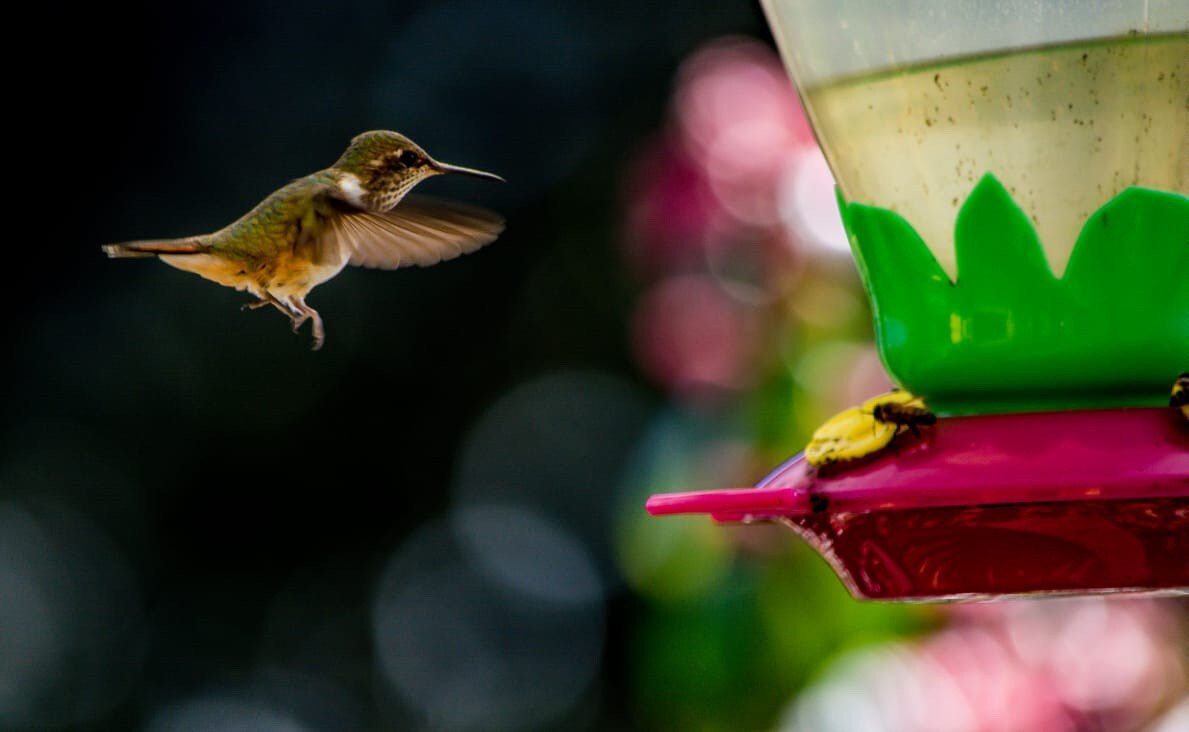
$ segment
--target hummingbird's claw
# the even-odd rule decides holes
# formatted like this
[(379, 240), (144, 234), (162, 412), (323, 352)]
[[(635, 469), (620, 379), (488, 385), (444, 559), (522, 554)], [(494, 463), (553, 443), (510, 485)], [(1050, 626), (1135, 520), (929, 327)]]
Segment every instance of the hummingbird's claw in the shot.
[(311, 350), (316, 351), (321, 349), (325, 341), (325, 330), (321, 319), (316, 312), (311, 309), (311, 316), (313, 320), (312, 327), (312, 339)]
[(307, 320), (312, 320), (312, 339), (311, 350), (317, 351), (321, 349), (325, 341), (325, 331), (323, 322), (318, 312), (306, 304), (303, 298), (297, 297), (289, 297), (288, 304), (301, 315), (294, 318), (294, 333)]
[(273, 305), (290, 319), (292, 332), (297, 335), (301, 327), (309, 320), (313, 319), (312, 333), (313, 337), (312, 350), (319, 350), (325, 342), (325, 331), (320, 317), (317, 312), (304, 303), (300, 298), (289, 298), (283, 301), (278, 299), (266, 291), (260, 300), (243, 304), (240, 311), (255, 310), (268, 305)]
[(270, 305), (274, 306), (281, 312), (291, 318), (295, 317), (295, 311), (288, 307), (266, 290), (263, 294), (258, 296), (258, 300), (241, 305), (241, 311), (254, 310)]

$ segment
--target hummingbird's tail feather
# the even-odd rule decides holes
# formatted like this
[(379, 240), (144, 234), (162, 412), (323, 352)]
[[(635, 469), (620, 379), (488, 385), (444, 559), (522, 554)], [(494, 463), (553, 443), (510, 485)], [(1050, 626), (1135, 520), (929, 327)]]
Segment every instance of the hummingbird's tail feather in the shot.
[(109, 258), (121, 258), (152, 257), (160, 255), (174, 255), (201, 254), (209, 251), (209, 247), (198, 238), (186, 239), (139, 241), (105, 245), (102, 248)]

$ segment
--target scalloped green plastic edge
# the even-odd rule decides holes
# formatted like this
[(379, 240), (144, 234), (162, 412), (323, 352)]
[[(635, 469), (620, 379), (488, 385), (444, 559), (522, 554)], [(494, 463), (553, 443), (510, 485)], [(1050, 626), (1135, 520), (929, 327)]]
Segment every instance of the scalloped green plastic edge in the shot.
[(955, 229), (957, 281), (952, 283), (910, 223), (890, 210), (845, 201), (838, 192), (839, 208), (872, 306), (879, 352), (886, 368), (900, 386), (924, 398), (938, 414), (968, 414), (1167, 404), (1169, 391), (1179, 372), (1189, 369), (1189, 196), (1138, 187), (1125, 189), (1086, 220), (1062, 278), (1054, 277), (1031, 221), (997, 179), (988, 173), (978, 182), (958, 213)]

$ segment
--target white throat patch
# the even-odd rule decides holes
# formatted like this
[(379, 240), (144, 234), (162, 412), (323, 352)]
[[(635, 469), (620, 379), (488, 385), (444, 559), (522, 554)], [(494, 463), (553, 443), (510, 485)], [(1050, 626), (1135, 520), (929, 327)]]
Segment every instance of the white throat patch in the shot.
[(367, 208), (363, 201), (364, 192), (360, 184), (359, 178), (355, 175), (351, 173), (342, 173), (339, 177), (338, 186), (345, 200), (360, 208)]

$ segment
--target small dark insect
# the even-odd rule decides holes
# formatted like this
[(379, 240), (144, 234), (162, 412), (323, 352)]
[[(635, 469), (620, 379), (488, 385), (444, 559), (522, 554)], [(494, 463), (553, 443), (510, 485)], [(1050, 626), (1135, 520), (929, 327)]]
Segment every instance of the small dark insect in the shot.
[(873, 409), (872, 416), (878, 422), (907, 427), (918, 438), (920, 434), (918, 427), (936, 424), (936, 417), (929, 409), (893, 402), (878, 403)]
[(1189, 372), (1183, 372), (1178, 377), (1173, 387), (1170, 398), (1169, 405), (1175, 408), (1179, 408), (1186, 419), (1189, 419)]

